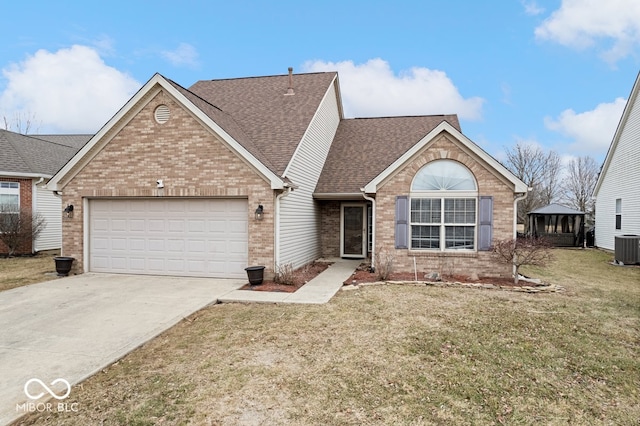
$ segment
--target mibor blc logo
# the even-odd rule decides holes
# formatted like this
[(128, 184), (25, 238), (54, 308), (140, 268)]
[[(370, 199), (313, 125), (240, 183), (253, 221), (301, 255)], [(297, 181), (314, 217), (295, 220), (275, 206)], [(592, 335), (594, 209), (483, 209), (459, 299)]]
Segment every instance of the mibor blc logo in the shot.
[[(24, 384), (24, 393), (32, 401), (21, 404), (16, 404), (16, 411), (25, 412), (78, 412), (78, 403), (66, 403), (60, 402), (56, 403), (48, 402), (32, 402), (41, 398), (47, 394), (59, 401), (66, 399), (71, 394), (71, 386), (68, 381), (62, 378), (58, 378), (52, 381), (49, 385), (37, 378), (31, 378)], [(52, 388), (61, 383), (64, 387), (62, 393), (56, 393)]]

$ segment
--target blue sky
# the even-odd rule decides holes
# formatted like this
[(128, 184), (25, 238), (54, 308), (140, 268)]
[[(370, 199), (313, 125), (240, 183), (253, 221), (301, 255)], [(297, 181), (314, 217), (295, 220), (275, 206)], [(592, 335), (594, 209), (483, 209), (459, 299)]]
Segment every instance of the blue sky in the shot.
[(556, 151), (565, 158), (587, 154), (602, 162), (640, 67), (640, 2), (634, 0), (500, 0), (488, 2), (472, 0), (318, 1), (136, 1), (99, 3), (61, 0), (4, 3), (0, 32), (0, 116), (15, 124), (16, 118), (33, 121), (31, 133), (95, 133), (156, 71), (188, 88), (196, 80), (284, 74), (291, 65), (296, 72), (338, 70), (347, 117), (458, 113), (464, 134), (500, 160), (505, 148), (520, 143), (536, 144)]

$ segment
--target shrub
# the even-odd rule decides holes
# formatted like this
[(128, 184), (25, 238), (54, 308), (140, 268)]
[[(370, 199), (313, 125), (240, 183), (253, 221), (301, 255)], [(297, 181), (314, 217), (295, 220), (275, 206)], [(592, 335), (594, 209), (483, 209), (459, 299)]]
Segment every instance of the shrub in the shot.
[(274, 281), (277, 283), (285, 285), (295, 285), (295, 275), (292, 263), (286, 263), (288, 264), (279, 265), (277, 266)]
[(493, 252), (501, 262), (513, 265), (515, 269), (514, 274), (514, 283), (518, 285), (519, 277), (519, 268), (524, 265), (540, 266), (544, 266), (554, 258), (550, 249), (550, 245), (544, 238), (525, 237), (527, 238), (509, 239), (497, 241), (492, 248)]
[(0, 240), (4, 243), (8, 250), (7, 257), (14, 256), (20, 247), (29, 247), (46, 226), (45, 220), (38, 212), (34, 213), (29, 209), (16, 209), (14, 206), (0, 205)]
[(382, 247), (377, 250), (374, 264), (374, 268), (376, 276), (378, 280), (384, 281), (388, 279), (393, 270), (393, 266), (395, 259), (395, 253), (387, 248)]

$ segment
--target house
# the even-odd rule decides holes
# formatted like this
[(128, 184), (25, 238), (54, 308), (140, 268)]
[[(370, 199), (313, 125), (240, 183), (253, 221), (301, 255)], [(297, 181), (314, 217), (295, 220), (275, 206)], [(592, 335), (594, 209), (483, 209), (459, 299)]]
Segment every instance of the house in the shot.
[(490, 249), (493, 240), (515, 237), (515, 208), (518, 199), (526, 195), (527, 186), (461, 133), (456, 115), (344, 119), (338, 77), (336, 72), (295, 74), (288, 75), (200, 81), (187, 89), (156, 73), (124, 106), (48, 183), (49, 188), (62, 193), (64, 205), (74, 205), (75, 216), (63, 220), (63, 255), (75, 257), (76, 273), (85, 271), (243, 278), (248, 265), (265, 265), (267, 276), (272, 276), (280, 265), (299, 267), (322, 257), (374, 258), (378, 251), (392, 257), (397, 270), (411, 270), (430, 271), (445, 268), (483, 275), (510, 275), (510, 267), (495, 264)]
[(640, 235), (640, 168), (640, 72), (637, 77), (608, 151), (594, 190), (595, 204), (595, 245), (606, 250), (615, 250), (615, 237), (623, 235)]
[[(90, 139), (91, 135), (24, 135), (5, 130), (0, 130), (0, 192), (0, 203), (11, 209), (27, 209), (40, 214), (45, 220), (45, 227), (37, 239), (26, 246), (19, 248), (21, 254), (61, 248), (61, 219), (62, 203), (61, 198), (54, 195), (52, 191), (46, 189), (45, 185), (54, 174)], [(0, 254), (7, 254), (7, 247), (0, 241)]]
[(529, 232), (532, 237), (542, 237), (549, 241), (552, 246), (561, 247), (583, 247), (585, 239), (585, 212), (580, 211), (558, 204), (553, 203), (549, 205), (539, 208), (528, 213)]

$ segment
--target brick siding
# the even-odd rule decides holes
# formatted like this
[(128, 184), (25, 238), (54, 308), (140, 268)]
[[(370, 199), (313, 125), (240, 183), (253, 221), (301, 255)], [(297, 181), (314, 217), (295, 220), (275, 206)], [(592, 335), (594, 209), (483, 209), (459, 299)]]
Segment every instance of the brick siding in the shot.
[[(162, 90), (141, 101), (140, 109), (132, 108), (130, 115), (123, 118), (126, 123), (112, 127), (113, 134), (106, 135), (94, 148), (95, 152), (88, 155), (91, 159), (63, 188), (63, 205), (74, 204), (74, 217), (63, 219), (63, 237), (62, 254), (78, 259), (74, 264), (74, 273), (81, 273), (84, 267), (83, 252), (83, 200), (94, 198), (133, 197), (224, 197), (247, 198), (249, 207), (248, 212), (248, 264), (267, 265), (266, 277), (273, 276), (274, 250), (274, 193), (269, 183), (257, 173), (253, 167), (240, 158), (168, 94)], [(169, 106), (171, 117), (165, 124), (158, 124), (154, 117), (154, 110), (161, 104)], [(264, 219), (260, 221), (253, 220), (253, 212), (258, 204), (263, 204), (265, 212)], [(158, 179), (163, 179), (165, 188), (160, 190), (155, 186)]]
[(431, 252), (416, 250), (398, 250), (394, 249), (395, 233), (395, 204), (397, 195), (409, 195), (412, 181), (417, 172), (431, 161), (442, 159), (457, 161), (466, 166), (476, 178), (479, 196), (493, 196), (493, 240), (513, 238), (513, 189), (497, 172), (492, 173), (490, 168), (465, 147), (447, 134), (440, 134), (404, 167), (384, 182), (376, 196), (376, 211), (377, 217), (376, 238), (378, 249), (382, 248), (392, 251), (395, 256), (394, 267), (400, 271), (413, 271), (415, 258), (419, 275), (435, 271), (445, 274), (457, 273), (467, 275), (476, 274), (480, 276), (511, 276), (511, 267), (497, 262), (491, 252), (479, 251), (471, 253)]
[[(18, 182), (20, 186), (19, 192), (20, 204), (20, 209), (23, 209), (31, 211), (33, 207), (33, 183), (32, 179), (18, 178), (6, 178), (2, 177), (0, 181), (11, 182)], [(33, 241), (28, 241), (18, 247), (16, 254), (29, 254), (33, 252)], [(2, 242), (0, 240), (0, 254), (8, 254), (8, 247)]]
[[(439, 252), (416, 250), (398, 250), (394, 249), (395, 235), (395, 204), (397, 195), (409, 195), (412, 181), (417, 172), (429, 162), (445, 158), (463, 163), (473, 174), (478, 182), (478, 196), (493, 196), (493, 240), (513, 238), (513, 192), (512, 185), (456, 140), (446, 134), (442, 134), (437, 137), (403, 167), (390, 177), (380, 186), (376, 195), (376, 250), (388, 250), (394, 257), (394, 270), (405, 272), (413, 272), (415, 259), (420, 278), (430, 272), (439, 272), (443, 274), (456, 274), (486, 276), (492, 277), (499, 276), (507, 277), (511, 275), (511, 267), (497, 262), (491, 252), (480, 251), (469, 253)], [(322, 209), (323, 256), (339, 256), (340, 216), (340, 202), (323, 202)]]

